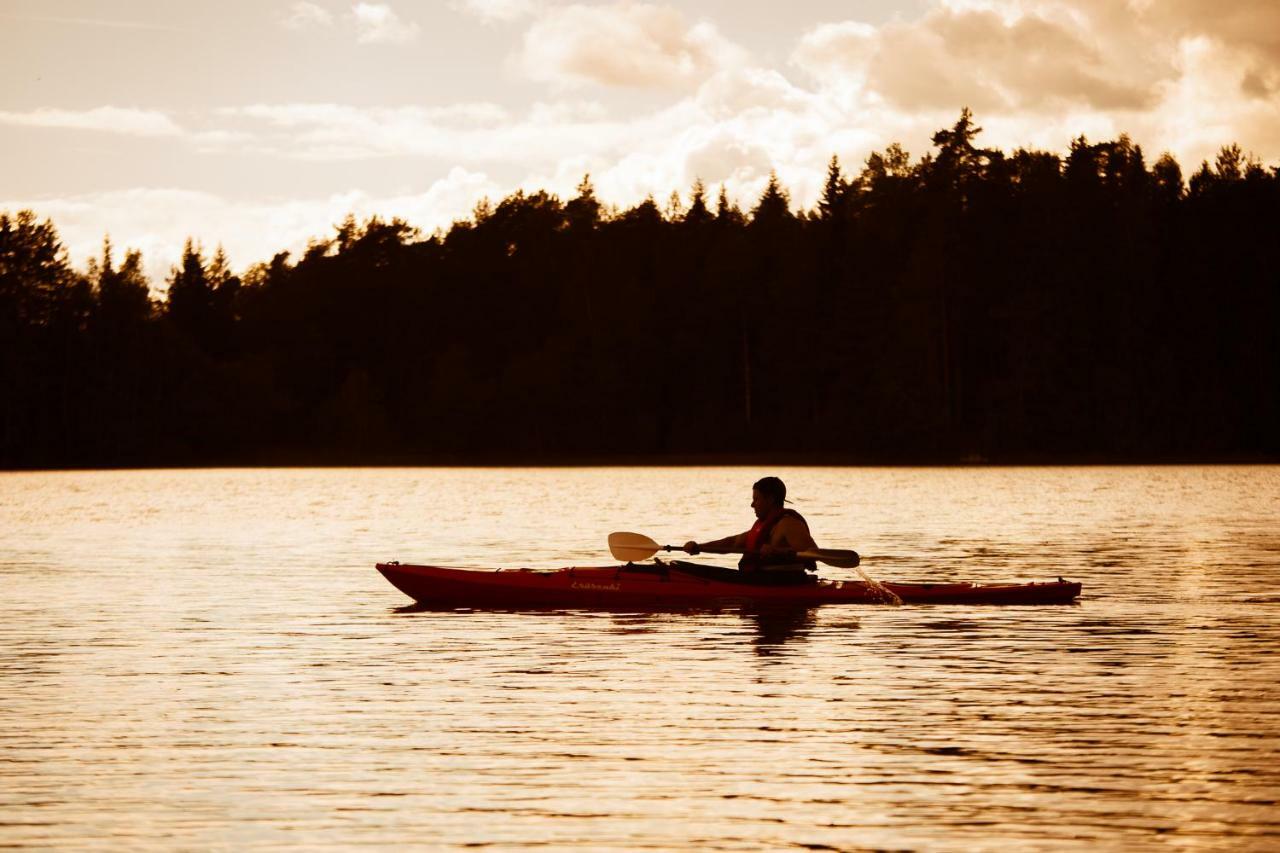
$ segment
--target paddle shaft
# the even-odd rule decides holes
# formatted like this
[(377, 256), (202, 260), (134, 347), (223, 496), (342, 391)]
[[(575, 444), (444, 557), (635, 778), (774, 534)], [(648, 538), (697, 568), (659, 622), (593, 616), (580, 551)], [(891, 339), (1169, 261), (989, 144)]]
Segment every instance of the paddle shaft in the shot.
[[(859, 556), (855, 551), (839, 549), (808, 549), (795, 551), (796, 558), (800, 560), (811, 560), (845, 568), (856, 568), (860, 560)], [(720, 554), (746, 554), (743, 550), (724, 547), (709, 547), (699, 546), (697, 553)], [(653, 551), (638, 559), (644, 559), (660, 550), (669, 552), (686, 550), (682, 547), (667, 545), (657, 546), (655, 542)]]
[[(796, 552), (796, 558), (819, 561), (840, 568), (852, 568), (871, 587), (881, 593), (885, 600), (900, 604), (902, 599), (871, 577), (861, 568), (859, 555), (853, 550), (823, 549), (810, 549)], [(649, 559), (660, 550), (672, 551), (685, 549), (676, 546), (662, 545), (642, 534), (623, 532), (609, 534), (609, 545), (611, 553), (616, 559), (629, 561)], [(744, 553), (740, 550), (721, 546), (707, 548), (699, 546), (698, 552), (722, 554)]]
[[(794, 552), (797, 559), (818, 561), (838, 567), (849, 568), (855, 567), (860, 563), (860, 558), (856, 551), (841, 549), (832, 549), (817, 548), (797, 550)], [(722, 545), (704, 545), (698, 544), (697, 553), (726, 554), (741, 554), (748, 553), (740, 549)], [(676, 550), (671, 546), (663, 546), (667, 551)]]

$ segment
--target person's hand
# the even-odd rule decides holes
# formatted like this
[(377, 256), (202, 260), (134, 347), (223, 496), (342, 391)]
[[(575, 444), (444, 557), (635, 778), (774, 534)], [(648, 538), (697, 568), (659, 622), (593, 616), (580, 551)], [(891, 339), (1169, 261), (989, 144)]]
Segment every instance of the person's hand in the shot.
[(700, 553), (700, 549), (698, 544), (696, 541), (690, 540), (684, 544), (683, 549), (686, 552), (691, 555), (696, 555)]

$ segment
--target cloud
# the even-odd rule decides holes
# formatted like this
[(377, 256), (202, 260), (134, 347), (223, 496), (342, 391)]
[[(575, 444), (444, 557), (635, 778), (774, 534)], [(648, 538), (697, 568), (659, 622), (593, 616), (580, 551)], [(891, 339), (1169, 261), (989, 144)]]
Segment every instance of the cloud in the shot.
[(184, 133), (183, 129), (164, 113), (158, 111), (104, 106), (86, 110), (69, 110), (50, 108), (41, 108), (26, 112), (14, 112), (0, 111), (0, 124), (51, 128), (99, 131), (151, 137), (178, 136)]
[(1270, 0), (1234, 0), (1230, 3), (1221, 3), (1214, 0), (1160, 0), (1143, 4), (1143, 17), (1166, 31), (1181, 36), (1207, 36), (1238, 49), (1252, 53), (1254, 58), (1272, 63), (1280, 62), (1280, 4)]
[(951, 107), (963, 103), (980, 110), (1060, 111), (1065, 105), (1080, 104), (1100, 110), (1141, 108), (1154, 101), (1156, 82), (1147, 68), (1133, 69), (1113, 60), (1078, 16), (1060, 15), (1050, 6), (1043, 13), (1013, 4), (953, 2), (910, 22), (894, 21), (878, 29), (854, 22), (823, 25), (805, 34), (792, 59), (822, 85), (851, 84), (865, 89), (905, 110)]
[(531, 15), (537, 12), (543, 4), (538, 0), (456, 0), (450, 5), (454, 8), (476, 16), (487, 23), (499, 21), (506, 22), (514, 21)]
[(260, 104), (237, 108), (225, 108), (219, 111), (224, 116), (242, 116), (266, 120), (279, 126), (292, 127), (378, 122), (429, 124), (464, 126), (489, 126), (508, 119), (508, 112), (501, 106), (486, 102), (463, 103), (438, 107), (405, 107), (365, 108), (329, 103), (308, 103), (273, 105)]
[(194, 31), (186, 28), (160, 24), (144, 21), (114, 20), (95, 18), (85, 18), (31, 15), (15, 15), (10, 17), (17, 20), (111, 29), (134, 30), (177, 33), (189, 33)]
[(867, 70), (878, 49), (879, 31), (871, 25), (855, 21), (820, 24), (803, 35), (792, 56), (792, 62), (831, 88), (842, 85), (865, 86)]
[(282, 20), (282, 25), (289, 29), (305, 29), (313, 26), (330, 27), (335, 23), (332, 13), (314, 3), (303, 0), (299, 2), (294, 2), (289, 8), (287, 16)]
[(924, 15), (873, 26), (852, 20), (813, 26), (799, 41), (790, 59), (825, 101), (882, 137), (895, 129), (920, 149), (926, 127), (948, 124), (962, 105), (976, 109), (986, 144), (1009, 148), (1026, 145), (1062, 151), (1069, 139), (1083, 133), (1096, 140), (1127, 133), (1152, 154), (1169, 149), (1186, 165), (1212, 155), (1218, 147), (1234, 140), (1280, 156), (1280, 5), (1272, 0), (1246, 0), (1225, 6), (1203, 0), (939, 0)]
[(39, 217), (52, 219), (73, 263), (82, 268), (89, 258), (100, 254), (103, 235), (109, 232), (118, 249), (140, 249), (154, 290), (163, 290), (171, 268), (179, 262), (185, 240), (192, 236), (209, 250), (222, 244), (234, 269), (242, 270), (255, 263), (268, 260), (278, 251), (302, 252), (311, 239), (331, 237), (335, 226), (350, 213), (362, 220), (373, 215), (402, 218), (428, 233), (437, 228), (447, 228), (456, 218), (466, 215), (483, 196), (498, 197), (502, 190), (485, 174), (456, 167), (421, 192), (376, 196), (353, 190), (305, 199), (237, 201), (212, 193), (169, 188), (137, 188), (56, 198), (0, 200), (0, 210), (33, 209)]
[[(347, 30), (354, 33), (356, 42), (360, 44), (402, 44), (415, 41), (419, 34), (419, 25), (415, 22), (405, 22), (391, 6), (385, 3), (358, 2), (352, 5), (349, 12), (340, 21)], [(318, 28), (333, 28), (338, 22), (333, 13), (321, 6), (308, 0), (299, 0), (290, 5), (287, 15), (281, 19), (281, 25), (288, 29), (299, 30)]]
[(746, 53), (723, 37), (709, 21), (690, 24), (679, 10), (666, 6), (626, 2), (599, 6), (571, 5), (551, 7), (538, 17), (526, 33), (517, 64), (531, 79), (563, 85), (597, 84), (612, 87), (665, 87), (696, 83), (717, 70), (743, 61)]
[(407, 23), (401, 20), (397, 13), (387, 4), (361, 2), (354, 5), (351, 14), (357, 28), (357, 42), (364, 44), (388, 43), (393, 44), (406, 43), (416, 40), (420, 30), (416, 22)]
[(1208, 35), (1180, 39), (1175, 61), (1177, 76), (1165, 89), (1160, 108), (1147, 117), (1142, 127), (1133, 131), (1135, 139), (1176, 152), (1186, 171), (1203, 160), (1212, 160), (1219, 146), (1237, 141), (1248, 151), (1261, 151), (1268, 159), (1280, 156), (1280, 98), (1273, 87), (1265, 98), (1246, 91), (1240, 83), (1247, 78), (1254, 59)]
[[(589, 164), (590, 171), (603, 171), (634, 154), (627, 167), (626, 186), (639, 186), (638, 163), (664, 164), (649, 171), (659, 183), (640, 193), (640, 197), (656, 188), (666, 191), (685, 181), (684, 152), (689, 140), (731, 114), (750, 107), (734, 124), (734, 133), (748, 135), (766, 121), (784, 125), (795, 120), (786, 103), (798, 96), (774, 74), (742, 72), (707, 86), (698, 97), (684, 99), (659, 110), (618, 119), (596, 101), (563, 100), (534, 102), (523, 115), (513, 114), (496, 105), (480, 103), (442, 108), (363, 108), (334, 104), (264, 104), (221, 111), (229, 118), (243, 123), (250, 147), (284, 158), (319, 161), (414, 157), (479, 167), (500, 167), (509, 174), (520, 169), (534, 175), (545, 175), (548, 167), (563, 163)], [(581, 177), (581, 170), (570, 179), (547, 189), (573, 188)], [(769, 105), (749, 94), (755, 90), (771, 92)]]
[[(359, 107), (337, 104), (261, 104), (221, 110), (220, 115), (239, 129), (232, 150), (306, 161), (355, 161), (394, 157), (415, 157), (471, 167), (500, 167), (509, 174), (517, 170), (540, 170), (560, 161), (608, 162), (623, 157), (634, 148), (661, 151), (689, 127), (714, 121), (713, 112), (724, 110), (719, 94), (696, 99), (689, 98), (653, 112), (644, 112), (618, 119), (597, 100), (564, 99), (533, 102), (521, 115), (489, 103), (458, 104), (447, 107)], [(735, 87), (727, 84), (716, 89), (728, 96)]]
[(440, 107), (360, 107), (329, 103), (303, 103), (299, 104), (260, 104), (220, 110), (223, 117), (244, 122), (244, 131), (254, 141), (247, 145), (259, 153), (304, 160), (354, 160), (398, 156), (429, 157), (469, 162), (501, 155), (500, 146), (518, 146), (505, 125), (509, 117), (506, 110), (492, 103), (463, 103)]

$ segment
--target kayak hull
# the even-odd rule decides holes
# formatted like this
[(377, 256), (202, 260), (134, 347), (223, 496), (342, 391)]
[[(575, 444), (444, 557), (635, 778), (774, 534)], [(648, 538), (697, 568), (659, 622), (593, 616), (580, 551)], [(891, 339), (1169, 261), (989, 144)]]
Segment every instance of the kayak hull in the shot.
[[(595, 609), (663, 609), (778, 604), (809, 606), (825, 604), (881, 604), (891, 602), (879, 589), (863, 581), (836, 581), (807, 578), (803, 583), (744, 583), (740, 574), (732, 570), (678, 563), (565, 568), (552, 570), (512, 569), (483, 570), (390, 563), (377, 563), (377, 568), (390, 583), (418, 603), (428, 606), (485, 608), (581, 607)], [(1030, 605), (1071, 603), (1080, 593), (1081, 584), (1061, 580), (1020, 584), (881, 584), (908, 604), (983, 604)]]

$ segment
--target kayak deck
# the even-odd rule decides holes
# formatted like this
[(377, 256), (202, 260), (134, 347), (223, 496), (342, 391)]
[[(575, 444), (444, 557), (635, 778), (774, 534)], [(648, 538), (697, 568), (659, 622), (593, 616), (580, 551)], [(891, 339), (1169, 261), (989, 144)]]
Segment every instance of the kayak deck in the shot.
[[(535, 608), (539, 607), (642, 608), (720, 607), (747, 604), (787, 604), (808, 606), (831, 603), (868, 604), (890, 603), (878, 588), (863, 581), (824, 580), (806, 576), (754, 578), (731, 569), (680, 562), (537, 570), (528, 568), (484, 570), (393, 563), (377, 563), (377, 568), (390, 583), (420, 604), (462, 607)], [(1081, 584), (1061, 580), (1018, 584), (907, 584), (886, 582), (881, 584), (907, 604), (1063, 604), (1072, 602), (1081, 592)]]

